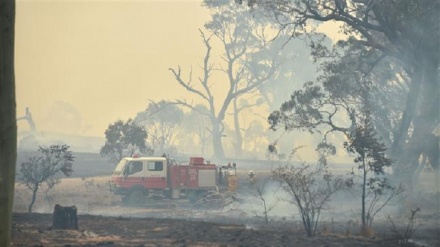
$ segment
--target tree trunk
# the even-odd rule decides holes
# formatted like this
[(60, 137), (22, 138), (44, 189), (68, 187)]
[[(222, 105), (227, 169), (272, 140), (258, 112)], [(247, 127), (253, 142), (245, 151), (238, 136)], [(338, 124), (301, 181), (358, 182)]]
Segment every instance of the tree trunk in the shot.
[(159, 145), (160, 147), (159, 154), (162, 155), (166, 152), (164, 151), (165, 147), (165, 138), (163, 133), (163, 129), (162, 131), (162, 136), (160, 137), (160, 141)]
[(242, 156), (242, 146), (243, 140), (242, 135), (240, 129), (239, 117), (239, 112), (237, 106), (237, 98), (234, 98), (233, 103), (234, 111), (233, 116), (234, 114), (234, 125), (236, 138), (235, 149), (235, 154), (237, 158)]
[(420, 85), (421, 71), (417, 71), (411, 80), (411, 84), (409, 89), (405, 108), (403, 112), (402, 119), (396, 133), (394, 133), (394, 138), (393, 143), (391, 149), (391, 153), (394, 157), (398, 157), (401, 153), (404, 147), (405, 142), (407, 141), (408, 135), (408, 131), (412, 122), (414, 118), (416, 108), (420, 92)]
[(213, 128), (212, 135), (213, 139), (214, 155), (217, 161), (220, 162), (225, 162), (225, 155), (224, 150), (222, 144), (222, 134), (220, 130), (220, 125), (219, 121), (215, 120), (212, 121)]
[(427, 163), (427, 157), (425, 156), (423, 156), (423, 158), (416, 170), (414, 171), (412, 181), (414, 186), (417, 187), (420, 183), (420, 178), (421, 174), (425, 168)]
[(0, 3), (0, 92), (0, 182), (0, 246), (10, 246), (11, 242), (11, 234), (12, 208), (14, 195), (15, 175), (16, 158), (17, 150), (17, 134), (16, 113), (15, 90), (14, 61), (14, 46), (15, 24), (15, 0), (1, 0)]
[(367, 172), (365, 159), (366, 158), (362, 157), (363, 161), (363, 174), (362, 192), (362, 196), (361, 200), (362, 206), (361, 204), (362, 210), (361, 215), (362, 221), (362, 225), (365, 226), (366, 226), (366, 221), (365, 208), (366, 190), (367, 176)]
[(200, 135), (201, 151), (202, 158), (203, 157), (205, 157), (205, 142), (206, 138), (203, 133), (203, 130), (202, 133)]
[(32, 191), (32, 196), (31, 201), (28, 207), (28, 213), (32, 213), (32, 208), (34, 204), (36, 197), (37, 191), (38, 193), (39, 186), (37, 185)]
[(410, 192), (415, 188), (412, 180), (414, 173), (419, 165), (419, 159), (422, 154), (426, 154), (428, 159), (433, 167), (439, 167), (439, 151), (437, 147), (439, 146), (439, 137), (434, 136), (433, 131), (439, 120), (439, 110), (438, 108), (440, 104), (439, 93), (439, 78), (437, 73), (438, 63), (436, 59), (429, 59), (429, 54), (425, 54), (419, 61), (417, 68), (422, 76), (420, 78), (421, 85), (419, 103), (420, 101), (419, 113), (413, 120), (414, 130), (404, 151), (400, 156), (400, 164), (404, 175), (403, 180), (407, 184), (407, 188)]

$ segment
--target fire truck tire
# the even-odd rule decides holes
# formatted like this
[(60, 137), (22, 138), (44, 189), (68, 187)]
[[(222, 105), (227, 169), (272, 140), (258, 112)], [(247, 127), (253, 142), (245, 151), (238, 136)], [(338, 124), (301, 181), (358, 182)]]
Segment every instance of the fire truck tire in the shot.
[(125, 199), (127, 205), (130, 206), (140, 206), (144, 205), (145, 201), (145, 197), (142, 191), (138, 189), (131, 191), (130, 193)]

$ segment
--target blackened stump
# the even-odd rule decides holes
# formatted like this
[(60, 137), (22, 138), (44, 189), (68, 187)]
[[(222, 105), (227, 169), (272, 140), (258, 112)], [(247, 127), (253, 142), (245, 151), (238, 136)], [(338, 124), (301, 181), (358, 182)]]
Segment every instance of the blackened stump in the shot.
[(77, 209), (76, 206), (72, 206), (64, 207), (58, 204), (54, 206), (53, 219), (53, 229), (78, 229)]

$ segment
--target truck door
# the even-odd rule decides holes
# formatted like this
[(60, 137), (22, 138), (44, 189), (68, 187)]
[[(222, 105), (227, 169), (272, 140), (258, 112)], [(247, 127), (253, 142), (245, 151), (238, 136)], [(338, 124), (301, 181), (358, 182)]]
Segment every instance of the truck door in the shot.
[(166, 173), (167, 175), (166, 170), (167, 169), (166, 162), (162, 160), (158, 160), (154, 161), (145, 161), (146, 163), (146, 178), (147, 176), (146, 183), (148, 188), (156, 188), (165, 189), (167, 186)]
[(125, 185), (124, 187), (130, 188), (135, 185), (139, 185), (143, 187), (145, 187), (145, 178), (146, 170), (143, 165), (143, 161), (129, 161), (124, 170), (123, 182)]

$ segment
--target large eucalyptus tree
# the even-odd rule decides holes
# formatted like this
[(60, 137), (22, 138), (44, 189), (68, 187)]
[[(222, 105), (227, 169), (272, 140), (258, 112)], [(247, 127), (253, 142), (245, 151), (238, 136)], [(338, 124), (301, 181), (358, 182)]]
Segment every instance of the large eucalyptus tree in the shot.
[[(439, 112), (438, 107), (440, 103), (439, 91), (440, 23), (440, 1), (422, 0), (409, 0), (405, 1), (353, 0), (349, 1), (341, 0), (262, 0), (258, 1), (249, 1), (249, 5), (261, 10), (272, 17), (279, 24), (282, 29), (291, 28), (293, 33), (303, 33), (312, 30), (307, 27), (326, 22), (337, 22), (341, 24), (340, 30), (348, 36), (348, 41), (344, 42), (342, 47), (348, 49), (357, 48), (358, 52), (345, 57), (347, 63), (349, 58), (358, 66), (356, 72), (359, 78), (341, 77), (336, 80), (328, 80), (327, 88), (334, 87), (339, 83), (352, 85), (355, 89), (357, 85), (363, 91), (369, 91), (371, 98), (382, 99), (384, 95), (388, 101), (392, 99), (384, 93), (380, 94), (380, 87), (368, 85), (372, 80), (364, 78), (378, 65), (386, 63), (390, 71), (398, 72), (393, 80), (402, 86), (400, 93), (395, 86), (391, 95), (396, 96), (402, 111), (396, 111), (394, 117), (394, 128), (389, 136), (391, 153), (396, 160), (398, 171), (405, 177), (409, 179), (418, 166), (422, 155), (426, 157), (433, 167), (439, 168), (439, 136), (434, 134), (434, 130), (439, 124)], [(348, 113), (349, 119), (354, 120), (354, 108), (350, 107)], [(334, 110), (327, 111), (327, 120), (334, 116)], [(356, 103), (348, 99), (355, 99), (350, 95), (346, 95), (346, 103)], [(341, 65), (345, 61), (334, 61), (333, 66)], [(389, 120), (391, 115), (382, 113)], [(317, 94), (318, 89), (314, 89)]]

